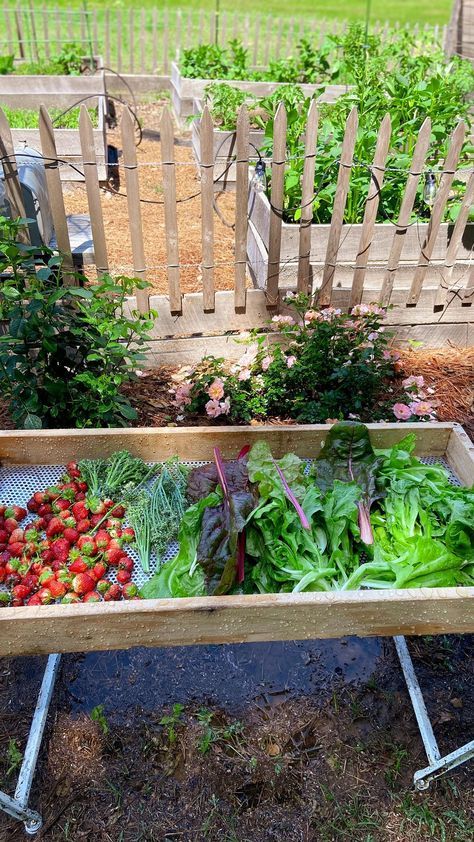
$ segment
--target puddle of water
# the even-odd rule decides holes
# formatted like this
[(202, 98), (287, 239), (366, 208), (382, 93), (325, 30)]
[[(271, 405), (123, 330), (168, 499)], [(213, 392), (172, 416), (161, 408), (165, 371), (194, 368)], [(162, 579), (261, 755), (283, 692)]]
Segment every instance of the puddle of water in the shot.
[(331, 696), (335, 686), (345, 683), (363, 684), (369, 679), (379, 665), (384, 652), (384, 641), (379, 638), (346, 638), (335, 640), (301, 641), (186, 647), (164, 649), (138, 649), (115, 652), (95, 652), (63, 660), (61, 681), (64, 705), (74, 711), (89, 711), (96, 705), (103, 704), (109, 717), (119, 721), (137, 713), (146, 714), (176, 702), (219, 706), (233, 715), (237, 715), (256, 702), (263, 706), (270, 706), (296, 696), (311, 696), (323, 701)]

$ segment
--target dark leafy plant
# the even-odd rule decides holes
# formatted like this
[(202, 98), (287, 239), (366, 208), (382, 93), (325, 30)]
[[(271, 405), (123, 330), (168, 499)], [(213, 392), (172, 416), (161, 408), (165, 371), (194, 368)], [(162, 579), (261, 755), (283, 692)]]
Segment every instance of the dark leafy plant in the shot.
[[(64, 45), (62, 49), (57, 55), (50, 58), (44, 58), (34, 62), (23, 62), (17, 65), (14, 69), (15, 75), (80, 75), (84, 70), (87, 65), (87, 58), (86, 53), (80, 45), (72, 43)], [(12, 70), (6, 72), (13, 72), (13, 67)]]
[[(144, 361), (144, 351), (156, 312), (144, 314), (127, 309), (127, 297), (133, 294), (133, 289), (146, 287), (134, 279), (104, 275), (95, 283), (85, 287), (64, 285), (62, 258), (45, 248), (40, 256), (37, 249), (17, 241), (24, 221), (0, 218), (0, 270), (3, 281), (0, 293), (0, 311), (3, 329), (0, 338), (0, 387), (15, 423), (28, 428), (74, 426), (80, 427), (126, 425), (136, 417), (135, 411), (121, 391), (121, 387), (136, 377), (136, 371)], [(80, 275), (76, 275), (76, 282), (84, 281)]]
[(0, 75), (7, 75), (13, 73), (14, 63), (14, 55), (5, 55), (0, 57)]

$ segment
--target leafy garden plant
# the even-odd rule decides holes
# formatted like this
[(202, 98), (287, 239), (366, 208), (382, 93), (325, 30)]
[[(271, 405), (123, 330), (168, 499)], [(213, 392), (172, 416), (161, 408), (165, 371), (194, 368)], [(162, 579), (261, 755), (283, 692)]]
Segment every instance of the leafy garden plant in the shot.
[[(292, 314), (273, 316), (272, 326), (279, 331), (279, 336), (253, 334), (241, 358), (234, 365), (214, 357), (207, 356), (194, 368), (184, 368), (178, 373), (174, 390), (175, 405), (183, 417), (190, 413), (204, 414), (211, 418), (226, 417), (233, 422), (249, 422), (270, 417), (290, 418), (307, 423), (317, 423), (350, 417), (372, 420), (393, 414), (387, 400), (387, 385), (394, 376), (394, 363), (398, 355), (389, 348), (390, 334), (382, 324), (386, 311), (377, 305), (357, 305), (350, 315), (330, 307), (320, 311), (313, 308), (308, 296), (289, 293), (286, 301)], [(425, 414), (412, 413), (421, 420), (434, 411), (428, 405)]]
[[(3, 110), (11, 129), (30, 129), (39, 127), (39, 111), (32, 109), (13, 109), (3, 105)], [(49, 114), (55, 128), (62, 129), (77, 129), (79, 125), (80, 108), (76, 107), (65, 112), (64, 109), (56, 108), (49, 109)], [(98, 122), (98, 115), (96, 109), (89, 108), (88, 111), (93, 126), (97, 128)]]
[(33, 62), (21, 62), (14, 66), (14, 56), (8, 55), (0, 57), (0, 75), (10, 74), (21, 75), (80, 75), (91, 61), (80, 44), (70, 43), (64, 45), (62, 49), (57, 55), (50, 58), (45, 57)]
[(37, 248), (17, 241), (25, 221), (0, 218), (0, 270), (2, 281), (0, 293), (0, 389), (16, 425), (28, 428), (77, 426), (84, 427), (125, 426), (136, 418), (136, 412), (121, 391), (122, 386), (137, 377), (136, 372), (143, 363), (146, 346), (156, 313), (152, 311), (145, 314), (129, 309), (127, 299), (137, 289), (147, 285), (131, 278), (103, 275), (97, 282), (81, 286), (87, 280), (77, 273), (72, 279), (77, 285), (66, 285), (62, 258), (45, 248), (39, 256)]

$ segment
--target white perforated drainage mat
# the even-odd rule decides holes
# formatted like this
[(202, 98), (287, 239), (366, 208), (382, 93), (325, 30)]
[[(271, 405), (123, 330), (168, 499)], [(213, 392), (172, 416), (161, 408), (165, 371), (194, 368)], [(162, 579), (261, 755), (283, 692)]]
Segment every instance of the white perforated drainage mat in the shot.
[[(35, 491), (40, 491), (57, 483), (65, 470), (64, 466), (51, 465), (47, 466), (21, 466), (0, 467), (0, 502), (19, 505), (24, 507)], [(131, 579), (139, 588), (155, 573), (157, 566), (157, 559), (155, 553), (152, 553), (150, 561), (150, 571), (147, 575), (142, 569), (136, 550), (128, 544), (125, 551), (136, 561)], [(441, 464), (448, 471), (452, 484), (461, 485), (459, 480), (452, 471), (447, 461), (439, 457), (425, 457), (420, 460), (427, 464)], [(173, 558), (178, 548), (177, 542), (171, 542), (161, 559), (162, 563)], [(206, 464), (205, 462), (193, 461), (184, 461), (183, 464), (191, 468)], [(114, 568), (109, 568), (107, 576), (112, 582), (116, 582)], [(30, 513), (22, 524), (26, 524), (35, 519), (36, 515)], [(308, 468), (311, 460), (307, 460)], [(0, 585), (0, 591), (4, 587)]]

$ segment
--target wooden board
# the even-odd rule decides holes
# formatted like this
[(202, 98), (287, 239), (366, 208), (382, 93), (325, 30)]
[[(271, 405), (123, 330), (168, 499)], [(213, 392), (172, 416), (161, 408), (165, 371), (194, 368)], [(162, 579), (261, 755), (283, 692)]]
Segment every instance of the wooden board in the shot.
[[(166, 646), (340, 637), (346, 635), (370, 636), (374, 635), (464, 633), (474, 633), (474, 588), (460, 588), (230, 596), (101, 604), (84, 604), (0, 609), (0, 656), (132, 648), (136, 646)], [(0, 461), (5, 465), (62, 464), (73, 458), (103, 457), (122, 447), (151, 461), (164, 459), (176, 454), (185, 459), (211, 460), (214, 446), (219, 446), (225, 458), (235, 456), (242, 446), (263, 439), (268, 441), (277, 458), (290, 450), (302, 456), (313, 457), (318, 454), (330, 425), (290, 426), (285, 427), (171, 428), (34, 431), (1, 431), (0, 436)], [(390, 446), (410, 432), (416, 433), (418, 455), (444, 455), (465, 483), (474, 482), (474, 447), (458, 424), (368, 424), (372, 442), (377, 446)]]
[[(104, 72), (100, 70), (93, 75), (65, 76), (42, 75), (22, 76), (8, 75), (2, 77), (0, 88), (0, 104), (4, 104), (12, 108), (29, 108), (37, 110), (42, 103), (48, 108), (54, 107), (64, 109), (74, 105), (80, 100), (86, 97), (105, 97), (105, 89)], [(94, 99), (90, 99), (87, 104), (90, 108), (95, 104)]]

